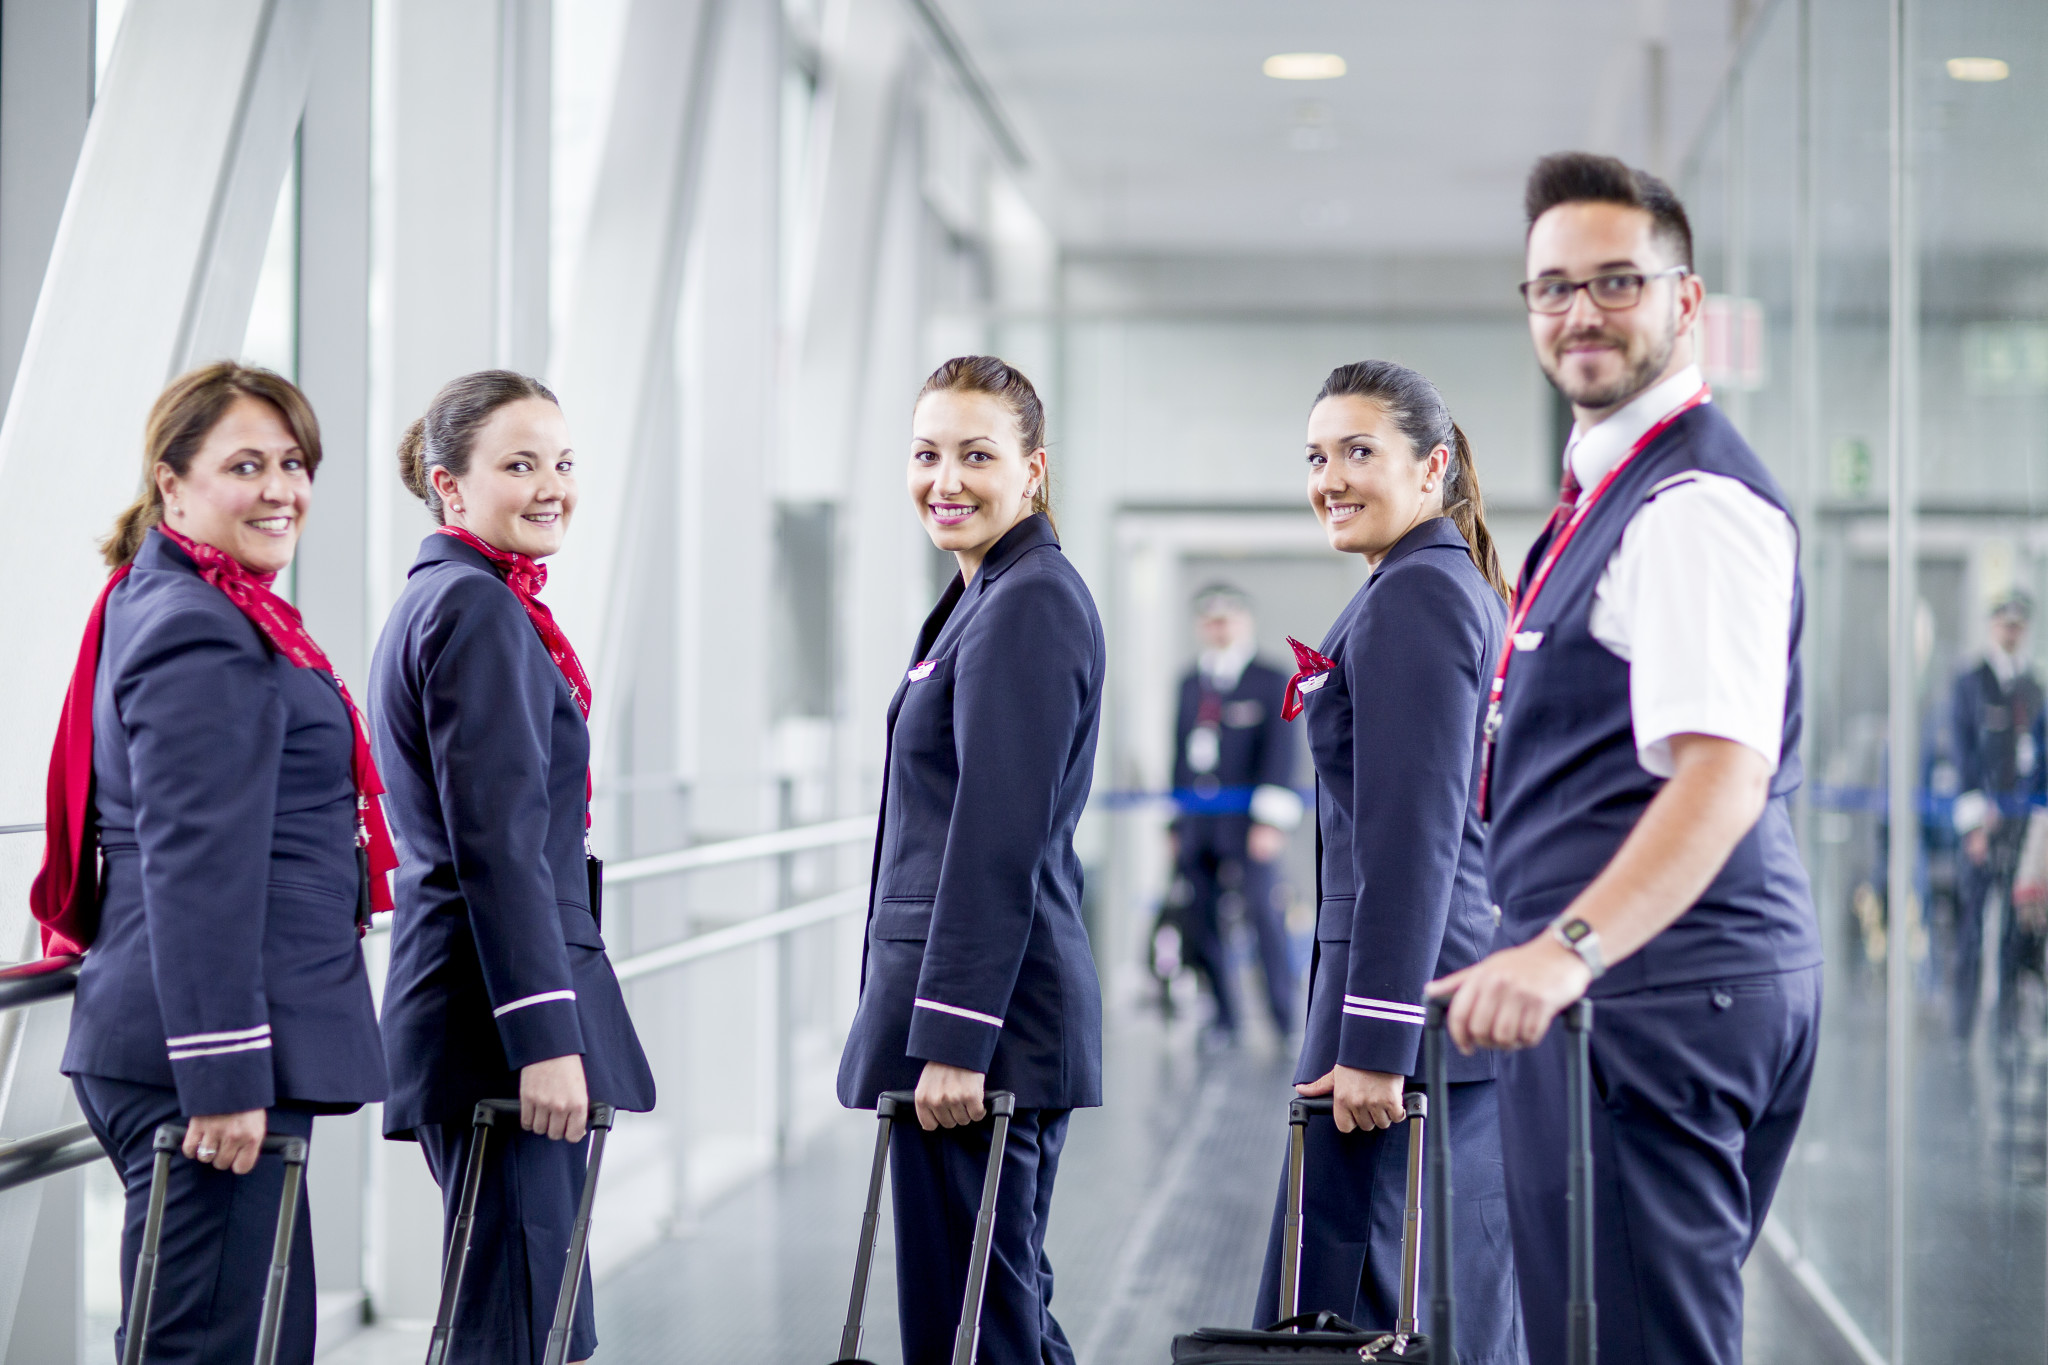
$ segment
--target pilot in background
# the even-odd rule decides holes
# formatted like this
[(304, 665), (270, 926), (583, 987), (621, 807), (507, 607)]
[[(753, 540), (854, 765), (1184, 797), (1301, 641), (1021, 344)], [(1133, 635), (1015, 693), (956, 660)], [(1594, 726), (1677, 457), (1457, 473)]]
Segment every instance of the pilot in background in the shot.
[(2018, 977), (2024, 969), (2040, 970), (2042, 932), (2038, 908), (2015, 905), (2014, 882), (2031, 810), (2048, 803), (2048, 768), (2044, 768), (2044, 690), (2026, 649), (2032, 599), (2016, 590), (2000, 598), (1991, 611), (1984, 656), (1955, 679), (1950, 695), (1950, 718), (1959, 792), (1954, 802), (1954, 825), (1961, 844), (1957, 864), (1953, 986), (1954, 1022), (1958, 1035), (1967, 1040), (1973, 1032), (1979, 1007), (1986, 910), (1994, 890), (2004, 908), (1997, 934), (1997, 988), (1995, 1017), (2000, 1037), (2009, 1035), (2016, 1020)]
[(1186, 959), (1206, 979), (1214, 1000), (1213, 1039), (1233, 1042), (1240, 1024), (1224, 904), (1232, 897), (1257, 942), (1271, 1017), (1283, 1038), (1295, 1029), (1295, 975), (1286, 931), (1279, 861), (1303, 815), (1303, 803), (1295, 788), (1296, 743), (1280, 715), (1287, 675), (1255, 654), (1255, 623), (1247, 598), (1235, 587), (1219, 584), (1204, 588), (1194, 599), (1194, 625), (1201, 646), (1194, 665), (1179, 683), (1172, 792), (1178, 812), (1171, 828), (1177, 875), (1172, 898)]

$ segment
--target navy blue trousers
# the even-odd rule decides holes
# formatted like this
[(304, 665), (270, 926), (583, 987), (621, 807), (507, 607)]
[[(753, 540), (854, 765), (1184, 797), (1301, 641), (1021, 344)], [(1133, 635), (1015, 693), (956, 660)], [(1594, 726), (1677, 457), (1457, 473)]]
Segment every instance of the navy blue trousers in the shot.
[[(540, 1365), (552, 1324), (575, 1214), (584, 1184), (587, 1143), (552, 1141), (520, 1129), (516, 1118), (500, 1117), (487, 1142), (469, 1257), (454, 1317), (449, 1365)], [(473, 1126), (422, 1124), (414, 1130), (444, 1200), (444, 1258), (458, 1211), (464, 1168), (475, 1138)], [(578, 1304), (572, 1323), (568, 1361), (590, 1358), (597, 1346), (591, 1280), (586, 1256)]]
[(1179, 871), (1187, 884), (1189, 900), (1181, 916), (1184, 954), (1209, 983), (1215, 1001), (1217, 1027), (1235, 1032), (1239, 1022), (1236, 990), (1221, 913), (1221, 899), (1227, 890), (1240, 894), (1246, 924), (1254, 933), (1264, 974), (1269, 1008), (1279, 1031), (1285, 1035), (1297, 1028), (1294, 1012), (1295, 977), (1281, 905), (1277, 863), (1255, 861), (1247, 855), (1248, 816), (1183, 816), (1177, 827)]
[[(1313, 1118), (1306, 1129), (1304, 1221), (1300, 1312), (1331, 1311), (1368, 1330), (1392, 1329), (1398, 1320), (1401, 1247), (1406, 1205), (1406, 1173), (1412, 1125), (1341, 1135), (1331, 1119)], [(1452, 1203), (1459, 1359), (1466, 1365), (1520, 1365), (1527, 1360), (1519, 1311), (1500, 1142), (1498, 1083), (1480, 1081), (1451, 1085)], [(1253, 1324), (1264, 1328), (1285, 1315), (1280, 1303), (1280, 1267), (1286, 1191), (1285, 1158)], [(1420, 1296), (1422, 1328), (1426, 1332), (1430, 1283), (1427, 1248), (1430, 1226), (1425, 1216)]]
[[(949, 1365), (964, 1295), (969, 1259), (993, 1127), (992, 1122), (926, 1133), (911, 1114), (893, 1124), (890, 1156), (903, 1365)], [(1055, 1177), (1071, 1110), (1019, 1110), (1011, 1124), (1002, 1167), (977, 1365), (1074, 1365), (1075, 1354), (1050, 1310), (1054, 1276), (1043, 1247)]]
[[(1742, 1266), (1762, 1227), (1806, 1104), (1818, 1035), (1822, 969), (1813, 969), (1638, 991), (1597, 999), (1592, 1042), (1595, 1241), (1598, 1352), (1602, 1365), (1721, 1365), (1742, 1359)], [(1566, 1361), (1567, 1229), (1566, 1034), (1556, 1026), (1539, 1047), (1503, 1058), (1501, 1121), (1518, 1274), (1532, 1362), (1545, 1365)]]
[[(145, 1358), (152, 1365), (200, 1365), (251, 1360), (254, 1354), (283, 1181), (283, 1162), (265, 1155), (248, 1175), (238, 1176), (176, 1155), (171, 1162)], [(147, 1210), (154, 1162), (154, 1133), (161, 1123), (184, 1121), (174, 1089), (80, 1074), (72, 1082), (84, 1117), (122, 1177), (126, 1198), (121, 1254), (123, 1313), (114, 1351), (120, 1355)], [(314, 1356), (317, 1312), (310, 1211), (302, 1185), (277, 1357), (279, 1365), (309, 1365)], [(271, 1109), (268, 1116), (269, 1133), (311, 1138), (313, 1114), (301, 1110)]]

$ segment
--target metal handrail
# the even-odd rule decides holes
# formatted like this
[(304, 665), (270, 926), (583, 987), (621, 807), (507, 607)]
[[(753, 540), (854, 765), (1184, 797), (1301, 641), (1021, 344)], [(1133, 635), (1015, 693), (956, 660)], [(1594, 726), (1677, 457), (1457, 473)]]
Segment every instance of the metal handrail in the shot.
[(0, 1145), (0, 1193), (105, 1158), (106, 1153), (87, 1124), (79, 1123)]
[(866, 815), (706, 844), (662, 854), (616, 862), (606, 868), (604, 880), (607, 887), (709, 867), (822, 848), (873, 837), (877, 817)]
[(0, 836), (17, 834), (40, 833), (46, 828), (44, 822), (32, 822), (22, 824), (0, 825)]
[(18, 1008), (74, 993), (82, 959), (76, 956), (60, 956), (40, 959), (0, 968), (0, 1010)]
[(676, 943), (635, 955), (614, 965), (618, 980), (625, 982), (784, 935), (843, 916), (866, 905), (868, 890), (865, 886), (853, 886), (818, 899), (708, 933), (691, 936)]

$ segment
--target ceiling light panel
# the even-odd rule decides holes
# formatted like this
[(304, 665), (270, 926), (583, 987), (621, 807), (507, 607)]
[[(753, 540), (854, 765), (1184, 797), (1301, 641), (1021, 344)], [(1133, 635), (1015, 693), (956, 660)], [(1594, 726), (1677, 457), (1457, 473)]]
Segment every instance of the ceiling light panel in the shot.
[(2004, 60), (1987, 57), (1959, 57), (1946, 60), (1946, 70), (1953, 80), (1968, 82), (1993, 82), (2005, 80), (2010, 74), (2009, 66)]
[(1324, 80), (1345, 76), (1347, 69), (1345, 60), (1337, 54), (1325, 53), (1283, 53), (1267, 57), (1262, 66), (1263, 73), (1270, 78), (1285, 80)]

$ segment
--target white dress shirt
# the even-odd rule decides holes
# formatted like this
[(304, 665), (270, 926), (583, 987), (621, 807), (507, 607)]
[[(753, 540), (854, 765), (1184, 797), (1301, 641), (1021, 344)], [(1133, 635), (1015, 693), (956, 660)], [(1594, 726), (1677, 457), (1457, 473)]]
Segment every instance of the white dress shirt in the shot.
[[(1797, 535), (1786, 514), (1733, 478), (1693, 470), (1660, 484), (1629, 523), (1596, 588), (1589, 630), (1606, 649), (1630, 664), (1631, 720), (1639, 763), (1652, 774), (1668, 778), (1673, 771), (1669, 740), (1693, 732), (1736, 741), (1760, 754), (1775, 772), (1780, 761), (1797, 550)], [(1691, 365), (1649, 389), (1590, 429), (1575, 428), (1564, 454), (1586, 497), (1646, 432), (1703, 386), (1700, 370)]]

